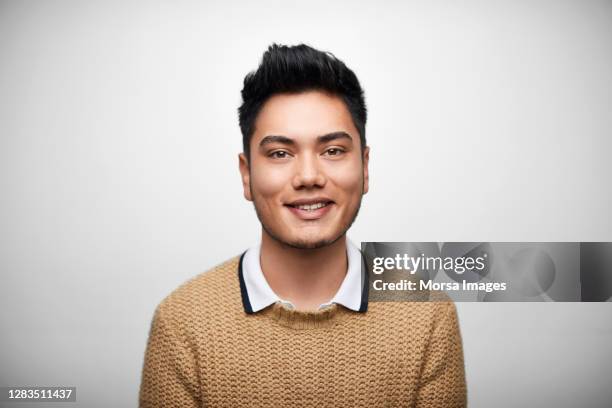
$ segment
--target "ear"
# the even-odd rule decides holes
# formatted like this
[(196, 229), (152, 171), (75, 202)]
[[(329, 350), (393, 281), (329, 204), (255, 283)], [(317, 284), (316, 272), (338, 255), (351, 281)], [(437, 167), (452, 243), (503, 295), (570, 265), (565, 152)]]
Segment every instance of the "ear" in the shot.
[(369, 157), (370, 147), (366, 146), (363, 153), (363, 183), (364, 181), (363, 190), (363, 194), (366, 194), (369, 190)]
[(239, 169), (241, 176), (243, 187), (243, 194), (246, 200), (252, 201), (252, 198), (250, 186), (250, 172), (248, 160), (244, 153), (239, 153)]

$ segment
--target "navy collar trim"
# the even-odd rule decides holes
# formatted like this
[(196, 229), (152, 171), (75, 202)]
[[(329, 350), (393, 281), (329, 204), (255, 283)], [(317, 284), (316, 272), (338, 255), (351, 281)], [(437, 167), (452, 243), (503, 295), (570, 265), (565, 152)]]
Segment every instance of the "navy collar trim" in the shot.
[(246, 251), (241, 254), (239, 261), (238, 270), (238, 275), (240, 286), (241, 296), (244, 309), (247, 314), (253, 314), (252, 306), (251, 305), (248, 294), (244, 278), (243, 269), (243, 259), (246, 253)]

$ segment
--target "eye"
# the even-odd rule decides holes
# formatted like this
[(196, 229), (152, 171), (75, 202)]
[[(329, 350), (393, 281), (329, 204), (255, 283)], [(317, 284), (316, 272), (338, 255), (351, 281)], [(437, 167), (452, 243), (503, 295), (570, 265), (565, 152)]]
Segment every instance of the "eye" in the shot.
[(281, 150), (277, 150), (270, 153), (268, 156), (269, 157), (276, 159), (282, 159), (287, 158), (289, 157), (289, 153), (286, 151)]
[(326, 150), (324, 153), (325, 154), (329, 156), (338, 156), (344, 153), (345, 152), (344, 149), (335, 147), (334, 147)]

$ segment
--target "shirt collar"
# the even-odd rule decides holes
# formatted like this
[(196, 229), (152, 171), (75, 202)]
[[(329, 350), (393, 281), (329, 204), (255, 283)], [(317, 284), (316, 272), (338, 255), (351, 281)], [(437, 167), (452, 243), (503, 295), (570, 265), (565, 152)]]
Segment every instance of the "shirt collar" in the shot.
[[(270, 287), (261, 269), (260, 262), (260, 243), (245, 252), (240, 258), (238, 272), (243, 304), (246, 313), (255, 313), (274, 303), (279, 302), (286, 303), (291, 309), (293, 305), (289, 302), (279, 298)], [(362, 267), (363, 259), (361, 252), (352, 242), (347, 239), (347, 252), (348, 264), (347, 273), (338, 291), (330, 301), (320, 305), (319, 310), (334, 303), (338, 303), (349, 309), (359, 312), (367, 311), (368, 287), (365, 271)]]

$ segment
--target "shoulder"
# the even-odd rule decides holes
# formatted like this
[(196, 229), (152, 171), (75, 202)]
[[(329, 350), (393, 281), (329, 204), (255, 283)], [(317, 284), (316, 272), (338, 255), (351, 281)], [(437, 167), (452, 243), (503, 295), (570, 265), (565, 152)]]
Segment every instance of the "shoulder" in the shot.
[(225, 309), (240, 306), (241, 301), (238, 274), (238, 268), (240, 256), (236, 256), (188, 280), (173, 291), (161, 301), (155, 313), (167, 315), (170, 320), (195, 320)]
[(394, 325), (399, 321), (404, 323), (412, 330), (429, 331), (440, 325), (448, 324), (449, 316), (451, 321), (454, 315), (456, 317), (456, 308), (454, 303), (445, 292), (430, 292), (426, 298), (415, 301), (386, 301), (382, 302), (374, 301), (369, 302), (368, 311), (378, 322), (387, 322)]

